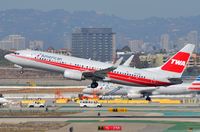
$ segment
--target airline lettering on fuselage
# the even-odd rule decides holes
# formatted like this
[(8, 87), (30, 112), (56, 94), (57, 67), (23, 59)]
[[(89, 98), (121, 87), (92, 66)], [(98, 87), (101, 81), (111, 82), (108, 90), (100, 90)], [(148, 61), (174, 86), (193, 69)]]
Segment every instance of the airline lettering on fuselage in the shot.
[(186, 62), (184, 61), (173, 59), (172, 58), (171, 64), (173, 64), (181, 66), (185, 66), (186, 64)]
[(50, 60), (58, 61), (62, 61), (62, 58), (58, 57), (52, 56), (41, 54), (36, 57), (39, 57), (44, 58)]

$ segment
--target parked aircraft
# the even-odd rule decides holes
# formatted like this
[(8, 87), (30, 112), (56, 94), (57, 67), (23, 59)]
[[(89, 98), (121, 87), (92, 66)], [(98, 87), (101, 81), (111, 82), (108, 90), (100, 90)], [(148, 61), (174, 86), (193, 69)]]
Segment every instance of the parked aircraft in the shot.
[(93, 89), (89, 88), (89, 87), (83, 90), (83, 94), (87, 95), (91, 95), (94, 94), (103, 96), (114, 95), (118, 95), (126, 97), (130, 99), (147, 97), (146, 98), (146, 100), (151, 100), (150, 96), (153, 95), (173, 95), (192, 94), (196, 94), (200, 92), (200, 75), (196, 80), (191, 83), (184, 83), (176, 85), (167, 86), (151, 87), (138, 87), (119, 85), (111, 83), (99, 83), (99, 85), (98, 87)]
[(62, 73), (65, 78), (82, 81), (80, 80), (88, 79), (92, 80), (91, 87), (92, 89), (98, 86), (97, 81), (109, 82), (133, 86), (166, 86), (183, 83), (180, 78), (194, 49), (194, 44), (188, 44), (178, 52), (166, 62), (166, 63), (159, 67), (153, 68), (139, 69), (130, 67), (126, 65), (120, 65), (122, 58), (119, 59), (116, 63), (112, 64), (97, 61), (69, 56), (60, 55), (56, 54), (30, 50), (23, 50), (17, 51), (13, 53), (5, 55), (6, 59), (14, 63), (17, 67), (22, 69), (25, 68), (32, 68), (48, 70)]

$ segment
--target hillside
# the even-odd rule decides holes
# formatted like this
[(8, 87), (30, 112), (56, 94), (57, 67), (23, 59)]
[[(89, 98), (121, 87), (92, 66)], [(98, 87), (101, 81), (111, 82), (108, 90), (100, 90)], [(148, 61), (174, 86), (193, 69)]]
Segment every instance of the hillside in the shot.
[(24, 36), (29, 40), (44, 40), (46, 48), (51, 46), (57, 48), (62, 48), (67, 36), (68, 39), (74, 28), (81, 27), (111, 27), (117, 36), (117, 47), (121, 48), (121, 47), (125, 46), (121, 40), (123, 37), (131, 39), (142, 39), (148, 42), (155, 43), (155, 44), (160, 41), (160, 35), (164, 33), (169, 33), (172, 40), (180, 36), (186, 35), (189, 31), (194, 30), (200, 31), (200, 16), (199, 16), (172, 18), (167, 19), (154, 17), (141, 20), (127, 20), (116, 16), (97, 13), (93, 11), (87, 11), (73, 12), (71, 13), (64, 10), (41, 11), (37, 10), (29, 9), (21, 9), (23, 10), (15, 9), (10, 10), (0, 11), (0, 39), (1, 39), (10, 34), (20, 34)]

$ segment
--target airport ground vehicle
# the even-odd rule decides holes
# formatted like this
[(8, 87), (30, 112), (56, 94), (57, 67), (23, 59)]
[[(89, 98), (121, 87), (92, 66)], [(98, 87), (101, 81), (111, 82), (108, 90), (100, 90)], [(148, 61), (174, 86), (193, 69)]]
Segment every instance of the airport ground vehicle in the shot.
[(167, 61), (166, 63), (159, 67), (151, 68), (140, 69), (129, 67), (128, 64), (120, 65), (123, 58), (121, 58), (113, 64), (109, 63), (101, 62), (88, 59), (84, 59), (70, 56), (67, 56), (50, 53), (43, 52), (39, 51), (27, 50), (16, 51), (13, 53), (5, 55), (6, 59), (16, 64), (19, 69), (20, 67), (22, 72), (24, 68), (33, 68), (47, 70), (62, 73), (64, 77), (69, 79), (81, 81), (82, 80), (88, 79), (92, 80), (91, 88), (96, 88), (98, 85), (98, 81), (109, 82), (115, 83), (132, 86), (146, 86), (144, 87), (151, 86), (166, 86), (178, 84), (182, 83), (181, 77), (186, 67), (190, 57), (193, 51), (195, 46), (192, 44), (188, 44), (184, 47)]
[(92, 100), (80, 100), (80, 107), (102, 107), (102, 104), (98, 103), (98, 101)]
[(32, 108), (37, 107), (38, 108), (42, 108), (46, 106), (42, 103), (38, 102), (34, 102), (27, 105), (29, 106), (27, 107)]

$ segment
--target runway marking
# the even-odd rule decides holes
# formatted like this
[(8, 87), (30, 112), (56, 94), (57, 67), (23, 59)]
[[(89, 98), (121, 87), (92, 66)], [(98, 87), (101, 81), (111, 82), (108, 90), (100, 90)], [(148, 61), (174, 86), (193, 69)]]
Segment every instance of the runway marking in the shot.
[(47, 116), (43, 117), (39, 116), (6, 116), (4, 117), (0, 117), (0, 119), (3, 118), (14, 118), (12, 119), (16, 118), (14, 119), (21, 118), (59, 118), (74, 119), (72, 118), (86, 119), (90, 118), (92, 119), (96, 118), (94, 119), (110, 118), (112, 119), (113, 118), (120, 118), (124, 119), (139, 118), (148, 118), (146, 119), (151, 118), (200, 118), (200, 116)]

